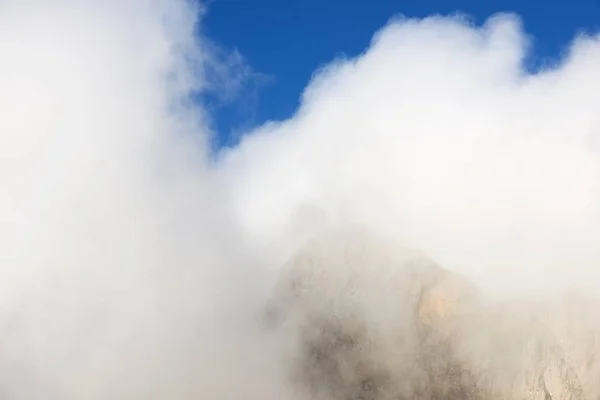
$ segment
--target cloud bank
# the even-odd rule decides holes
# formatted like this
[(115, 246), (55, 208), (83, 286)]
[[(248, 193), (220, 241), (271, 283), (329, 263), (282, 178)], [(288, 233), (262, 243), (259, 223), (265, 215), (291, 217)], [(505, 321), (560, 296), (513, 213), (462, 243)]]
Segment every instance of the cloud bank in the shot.
[(239, 80), (239, 65), (228, 65), (195, 30), (202, 8), (183, 1), (0, 0), (0, 267), (0, 397), (11, 399), (189, 399), (290, 398), (265, 338), (253, 324), (277, 277), (278, 268), (307, 240), (327, 227), (354, 222), (403, 240), (450, 269), (463, 273), (496, 295), (541, 294), (573, 287), (595, 293), (600, 281), (598, 156), (600, 87), (600, 43), (597, 37), (578, 37), (562, 64), (530, 76), (521, 65), (529, 44), (515, 16), (494, 16), (482, 27), (471, 26), (462, 18), (395, 19), (377, 33), (370, 48), (358, 58), (334, 61), (318, 71), (302, 96), (302, 105), (292, 119), (267, 124), (248, 134), (238, 147), (223, 150), (215, 163), (210, 157), (210, 115), (189, 100), (190, 92), (212, 90), (230, 91)]
[(255, 236), (269, 242), (282, 237), (302, 210), (318, 210), (320, 220), (342, 221), (351, 219), (388, 231), (422, 249), (444, 265), (461, 270), (499, 290), (539, 290), (541, 286), (597, 282), (599, 253), (595, 243), (598, 237), (598, 149), (597, 66), (600, 61), (598, 37), (577, 37), (562, 63), (533, 75), (525, 72), (522, 62), (531, 43), (514, 15), (496, 15), (480, 27), (473, 27), (463, 18), (430, 17), (424, 20), (395, 19), (375, 35), (370, 48), (358, 58), (333, 62), (318, 72), (304, 93), (302, 106), (291, 120), (269, 124), (248, 135), (240, 147), (225, 155), (222, 168), (232, 177), (238, 215)]

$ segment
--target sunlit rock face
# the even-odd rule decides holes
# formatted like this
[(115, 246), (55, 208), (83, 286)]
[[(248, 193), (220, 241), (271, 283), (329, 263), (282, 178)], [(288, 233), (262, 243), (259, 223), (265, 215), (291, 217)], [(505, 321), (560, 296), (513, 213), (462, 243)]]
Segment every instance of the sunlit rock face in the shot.
[(323, 400), (480, 399), (599, 399), (600, 367), (596, 357), (600, 344), (599, 331), (591, 318), (593, 307), (583, 300), (541, 304), (517, 301), (505, 304), (491, 303), (467, 280), (440, 267), (423, 255), (360, 229), (345, 229), (333, 231), (310, 243), (286, 265), (268, 308), (269, 326), (282, 334), (287, 351), (283, 362), (292, 385), (307, 398)]

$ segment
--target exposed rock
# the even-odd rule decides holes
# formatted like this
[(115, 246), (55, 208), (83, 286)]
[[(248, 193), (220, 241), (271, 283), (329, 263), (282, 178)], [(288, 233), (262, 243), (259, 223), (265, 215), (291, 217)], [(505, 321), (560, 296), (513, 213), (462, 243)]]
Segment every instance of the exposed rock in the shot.
[(310, 398), (319, 400), (482, 399), (529, 399), (534, 400), (599, 399), (600, 365), (595, 354), (600, 348), (599, 331), (584, 312), (582, 305), (553, 304), (544, 306), (525, 303), (501, 304), (486, 303), (483, 297), (469, 281), (440, 267), (419, 253), (359, 230), (343, 230), (333, 232), (311, 243), (286, 266), (268, 309), (270, 327), (279, 330), (288, 341), (286, 367), (294, 384)]

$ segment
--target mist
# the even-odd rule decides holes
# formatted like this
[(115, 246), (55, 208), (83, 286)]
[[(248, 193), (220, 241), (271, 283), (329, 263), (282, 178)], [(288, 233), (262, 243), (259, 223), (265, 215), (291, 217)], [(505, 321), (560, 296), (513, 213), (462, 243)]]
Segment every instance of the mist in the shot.
[[(8, 399), (306, 399), (289, 381), (284, 360), (302, 359), (287, 332), (265, 329), (264, 315), (289, 263), (331, 232), (339, 232), (341, 239), (356, 226), (398, 245), (378, 247), (353, 266), (369, 285), (363, 291), (371, 300), (364, 310), (380, 310), (377, 329), (402, 334), (405, 308), (385, 310), (394, 293), (375, 259), (390, 260), (401, 244), (471, 281), (488, 299), (523, 302), (573, 291), (594, 298), (600, 285), (600, 212), (598, 174), (600, 79), (600, 38), (593, 36), (576, 37), (561, 62), (530, 74), (523, 67), (531, 41), (514, 15), (496, 15), (478, 28), (464, 17), (394, 18), (376, 34), (365, 53), (353, 59), (336, 59), (318, 70), (302, 95), (301, 106), (290, 120), (270, 122), (244, 135), (239, 145), (211, 154), (211, 117), (190, 95), (209, 90), (227, 98), (244, 79), (243, 59), (223, 57), (210, 40), (198, 34), (206, 10), (200, 5), (178, 0), (0, 0), (0, 267), (0, 397)], [(350, 293), (335, 279), (324, 285), (327, 298), (345, 305)], [(328, 253), (330, 238), (316, 248), (329, 257), (324, 266), (342, 264), (344, 250)], [(402, 275), (403, 262), (382, 264)], [(325, 308), (320, 311), (343, 320), (338, 308)], [(380, 289), (389, 296), (371, 296)]]
[(525, 72), (524, 61), (532, 41), (523, 31), (517, 16), (497, 14), (480, 27), (471, 26), (465, 17), (432, 17), (424, 20), (394, 19), (376, 34), (369, 49), (357, 59), (337, 60), (319, 70), (303, 94), (302, 105), (292, 120), (268, 124), (249, 134), (241, 145), (223, 156), (223, 169), (235, 182), (231, 189), (239, 200), (238, 215), (254, 236), (266, 241), (279, 238), (296, 220), (309, 220), (299, 213), (319, 214), (318, 220), (336, 222), (351, 220), (391, 233), (425, 252), (448, 268), (464, 271), (499, 293), (538, 290), (597, 282), (598, 195), (597, 182), (598, 89), (596, 76), (600, 53), (597, 37), (577, 36), (561, 61), (533, 74)]

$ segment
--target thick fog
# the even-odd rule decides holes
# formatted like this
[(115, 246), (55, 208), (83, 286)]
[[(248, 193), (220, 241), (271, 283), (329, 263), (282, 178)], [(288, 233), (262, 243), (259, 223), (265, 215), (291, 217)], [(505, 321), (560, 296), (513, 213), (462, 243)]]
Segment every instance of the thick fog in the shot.
[[(286, 341), (264, 327), (264, 314), (276, 284), (297, 252), (324, 232), (356, 225), (408, 247), (469, 280), (489, 299), (515, 302), (544, 299), (568, 291), (594, 297), (600, 287), (600, 118), (600, 37), (576, 37), (561, 62), (530, 74), (523, 67), (532, 39), (525, 34), (516, 15), (496, 15), (479, 28), (460, 17), (432, 17), (422, 20), (395, 18), (378, 32), (366, 52), (355, 59), (337, 59), (316, 71), (293, 118), (271, 122), (245, 134), (240, 144), (211, 155), (211, 116), (191, 95), (207, 91), (228, 97), (244, 81), (247, 68), (239, 57), (226, 57), (200, 30), (205, 9), (180, 0), (0, 0), (0, 397), (8, 399), (279, 399), (303, 396), (288, 382), (282, 356), (291, 353)], [(353, 266), (390, 294), (379, 269), (367, 259)], [(376, 247), (378, 259), (394, 259), (392, 247)], [(334, 284), (327, 296), (344, 300), (349, 294)]]

